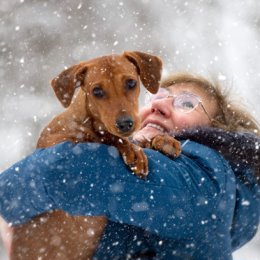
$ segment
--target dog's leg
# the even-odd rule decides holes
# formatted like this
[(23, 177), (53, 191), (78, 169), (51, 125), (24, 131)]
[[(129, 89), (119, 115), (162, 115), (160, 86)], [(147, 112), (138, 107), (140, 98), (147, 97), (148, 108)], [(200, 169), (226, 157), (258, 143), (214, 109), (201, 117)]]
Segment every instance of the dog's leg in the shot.
[(158, 135), (151, 139), (152, 140), (146, 139), (145, 138), (141, 141), (139, 141), (137, 142), (138, 146), (140, 146), (144, 148), (148, 148), (153, 149), (159, 151), (170, 158), (175, 158), (179, 156), (181, 152), (181, 144), (178, 140), (171, 136), (166, 134), (162, 135)]
[(102, 143), (114, 146), (117, 148), (123, 159), (126, 165), (128, 165), (131, 170), (132, 171), (137, 175), (142, 178), (142, 177), (146, 177), (148, 173), (148, 161), (146, 156), (142, 148), (130, 142), (128, 139), (119, 137), (111, 134), (108, 132), (104, 132), (100, 138), (99, 136), (99, 140), (101, 139)]
[(119, 141), (119, 144), (117, 144), (117, 147), (124, 160), (125, 164), (129, 166), (130, 170), (140, 177), (146, 177), (148, 174), (148, 161), (146, 156), (142, 148), (126, 140), (122, 141)]
[(14, 228), (13, 239), (11, 249), (11, 256), (10, 260), (34, 260), (38, 259), (45, 260), (87, 260), (92, 258), (104, 229), (107, 221), (105, 217), (95, 217), (71, 216), (62, 211), (55, 211), (51, 213), (45, 213), (42, 215), (35, 218), (29, 222), (20, 226)]

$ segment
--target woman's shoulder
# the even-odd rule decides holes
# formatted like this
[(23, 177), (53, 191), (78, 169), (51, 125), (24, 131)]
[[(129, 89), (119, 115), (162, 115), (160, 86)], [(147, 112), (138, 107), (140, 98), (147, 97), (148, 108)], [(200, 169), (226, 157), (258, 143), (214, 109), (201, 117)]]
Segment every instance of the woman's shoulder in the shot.
[(220, 171), (225, 172), (227, 171), (232, 173), (233, 175), (233, 171), (232, 168), (227, 160), (223, 157), (221, 153), (207, 145), (203, 144), (187, 139), (188, 140), (181, 141), (182, 145), (182, 157), (189, 160), (192, 160), (192, 162), (199, 165), (205, 169), (209, 169), (215, 173)]

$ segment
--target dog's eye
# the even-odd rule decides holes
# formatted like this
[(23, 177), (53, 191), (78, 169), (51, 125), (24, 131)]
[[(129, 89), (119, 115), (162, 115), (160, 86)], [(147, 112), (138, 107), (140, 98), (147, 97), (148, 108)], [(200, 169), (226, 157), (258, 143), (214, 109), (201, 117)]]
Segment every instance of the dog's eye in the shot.
[(103, 90), (100, 86), (97, 86), (93, 88), (92, 92), (94, 96), (98, 98), (102, 98), (105, 94)]
[(137, 81), (133, 79), (127, 79), (125, 83), (127, 89), (130, 90), (135, 88), (137, 84)]

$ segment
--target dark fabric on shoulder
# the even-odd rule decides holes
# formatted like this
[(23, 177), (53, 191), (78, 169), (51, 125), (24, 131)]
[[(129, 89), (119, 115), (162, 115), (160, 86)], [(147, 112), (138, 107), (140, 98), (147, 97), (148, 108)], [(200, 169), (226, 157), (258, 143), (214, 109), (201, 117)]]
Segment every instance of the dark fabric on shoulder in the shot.
[[(234, 169), (242, 165), (245, 167), (251, 168), (254, 172), (255, 176), (260, 184), (260, 138), (256, 135), (252, 133), (246, 132), (231, 132), (218, 128), (202, 127), (195, 129), (186, 129), (180, 133), (175, 136), (178, 139), (189, 139), (196, 142), (203, 144), (216, 150), (222, 154), (225, 159), (229, 161), (232, 165)], [(243, 178), (242, 175), (238, 177)]]

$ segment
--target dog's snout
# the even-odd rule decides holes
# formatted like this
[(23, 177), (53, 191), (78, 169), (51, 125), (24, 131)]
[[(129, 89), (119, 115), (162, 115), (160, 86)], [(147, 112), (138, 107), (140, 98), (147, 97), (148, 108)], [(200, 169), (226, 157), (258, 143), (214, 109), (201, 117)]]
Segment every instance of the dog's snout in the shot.
[(121, 132), (126, 133), (132, 130), (133, 130), (134, 124), (134, 122), (132, 118), (128, 116), (123, 116), (116, 120), (116, 126), (119, 130)]

